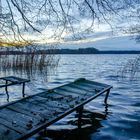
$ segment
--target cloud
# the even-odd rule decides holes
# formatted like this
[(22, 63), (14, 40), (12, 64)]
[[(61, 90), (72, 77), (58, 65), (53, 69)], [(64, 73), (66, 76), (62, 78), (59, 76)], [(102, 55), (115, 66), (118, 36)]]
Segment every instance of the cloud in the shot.
[(131, 36), (117, 36), (115, 37), (101, 38), (97, 40), (84, 42), (74, 43), (62, 43), (58, 46), (61, 48), (67, 48), (71, 49), (69, 48), (73, 49), (84, 48), (93, 47), (100, 50), (140, 50), (140, 44), (136, 43), (137, 42), (133, 39), (131, 39)]

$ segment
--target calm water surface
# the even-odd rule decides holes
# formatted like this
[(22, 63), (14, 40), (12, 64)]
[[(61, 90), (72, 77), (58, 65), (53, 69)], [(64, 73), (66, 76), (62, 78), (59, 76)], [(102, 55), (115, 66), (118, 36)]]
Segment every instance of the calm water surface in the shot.
[[(127, 80), (118, 80), (117, 73), (128, 60), (136, 57), (136, 55), (62, 55), (60, 60), (59, 65), (56, 69), (48, 73), (44, 80), (39, 74), (36, 79), (32, 79), (30, 83), (27, 85), (26, 90), (27, 95), (34, 94), (38, 92), (46, 89), (55, 87), (69, 82), (74, 80), (77, 78), (84, 77), (88, 79), (113, 85), (108, 101), (108, 106), (103, 105), (103, 98), (105, 97), (100, 97), (93, 101), (92, 101), (85, 106), (85, 109), (83, 114), (82, 129), (78, 130), (76, 125), (77, 121), (77, 116), (76, 112), (73, 113), (49, 127), (47, 133), (48, 134), (38, 134), (29, 139), (42, 139), (65, 140), (140, 140), (140, 80), (131, 81)], [(19, 85), (15, 87), (9, 88), (10, 101), (21, 98), (21, 89)], [(1, 100), (0, 98), (1, 104), (6, 103), (6, 97), (4, 89), (0, 91)], [(4, 76), (4, 73), (1, 73), (1, 76)], [(16, 93), (14, 92), (16, 88)]]

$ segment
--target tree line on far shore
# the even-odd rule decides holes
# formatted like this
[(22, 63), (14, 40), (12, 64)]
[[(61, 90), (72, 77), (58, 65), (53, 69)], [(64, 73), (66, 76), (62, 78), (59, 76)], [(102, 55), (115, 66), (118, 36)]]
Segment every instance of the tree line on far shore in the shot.
[[(108, 50), (102, 51), (92, 47), (88, 47), (90, 48), (86, 48), (70, 49), (59, 49), (53, 48), (55, 49), (49, 49), (37, 50), (32, 53), (37, 54), (140, 54), (140, 51), (132, 50)], [(7, 51), (7, 50), (5, 51), (0, 51), (0, 55), (21, 55), (30, 54), (33, 52), (31, 51), (27, 51), (21, 50), (23, 51), (18, 50), (14, 51), (16, 50), (11, 50)]]

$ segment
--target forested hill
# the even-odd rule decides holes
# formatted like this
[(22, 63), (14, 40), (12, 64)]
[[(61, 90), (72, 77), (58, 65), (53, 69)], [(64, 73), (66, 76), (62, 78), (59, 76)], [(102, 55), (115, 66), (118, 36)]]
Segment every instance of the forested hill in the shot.
[(99, 52), (99, 50), (95, 48), (81, 48), (77, 49), (56, 49), (55, 52), (57, 54), (95, 54)]
[(78, 49), (58, 49), (51, 51), (53, 50), (47, 50), (48, 53), (63, 54), (140, 54), (140, 51), (132, 50), (115, 50), (101, 51), (95, 48), (80, 48)]

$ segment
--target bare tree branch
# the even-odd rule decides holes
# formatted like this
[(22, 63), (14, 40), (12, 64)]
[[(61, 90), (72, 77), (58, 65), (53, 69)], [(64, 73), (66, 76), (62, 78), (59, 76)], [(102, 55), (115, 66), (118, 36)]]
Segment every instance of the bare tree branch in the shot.
[(1, 30), (0, 34), (4, 36), (12, 36), (16, 40), (21, 40), (25, 39), (23, 34), (32, 34), (35, 33), (33, 32), (40, 33), (45, 30), (45, 31), (50, 30), (52, 31), (52, 35), (49, 37), (60, 38), (64, 35), (62, 34), (66, 32), (73, 34), (73, 35), (77, 32), (82, 29), (81, 25), (83, 20), (88, 20), (91, 22), (87, 22), (87, 24), (84, 30), (89, 30), (94, 28), (95, 21), (101, 22), (105, 22), (110, 25), (113, 31), (113, 29), (111, 21), (111, 17), (115, 17), (120, 18), (122, 13), (126, 13), (123, 11), (131, 8), (133, 12), (133, 7), (136, 7), (135, 4), (139, 5), (140, 1), (124, 0), (57, 0), (59, 1), (53, 0), (10, 0), (2, 1), (0, 0), (0, 30)]

